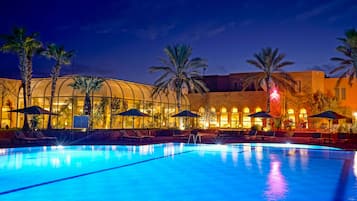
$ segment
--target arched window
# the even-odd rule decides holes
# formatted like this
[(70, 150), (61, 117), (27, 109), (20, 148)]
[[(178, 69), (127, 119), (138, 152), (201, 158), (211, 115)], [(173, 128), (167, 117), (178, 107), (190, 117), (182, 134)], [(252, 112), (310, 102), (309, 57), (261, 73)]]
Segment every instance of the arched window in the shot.
[[(254, 118), (254, 125), (257, 125), (261, 127), (263, 126), (263, 122), (262, 118)], [(258, 106), (255, 110), (255, 112), (260, 112), (263, 110), (259, 107)]]
[(248, 107), (245, 107), (243, 110), (243, 128), (251, 128), (251, 119), (248, 115), (250, 114), (250, 111)]
[(232, 108), (231, 119), (231, 126), (232, 128), (236, 128), (240, 127), (239, 124), (239, 117), (238, 108), (234, 107)]
[(220, 123), (220, 127), (225, 128), (229, 127), (228, 120), (228, 113), (226, 108), (224, 107), (221, 108)]
[(209, 117), (210, 115), (210, 119), (209, 123), (210, 121), (209, 125), (210, 123), (209, 127), (216, 127), (218, 126), (217, 117), (216, 109), (213, 107), (211, 107)]
[(288, 109), (287, 113), (288, 111), (288, 120), (291, 128), (295, 128), (295, 122), (296, 122), (294, 110), (292, 109)]
[(304, 128), (308, 128), (308, 125), (307, 112), (305, 108), (301, 108), (303, 109), (300, 109), (299, 118), (299, 127)]
[(197, 126), (200, 128), (206, 128), (208, 127), (208, 123), (206, 117), (207, 116), (205, 110), (205, 108), (201, 107), (200, 106), (198, 114), (200, 115), (198, 122), (199, 125)]

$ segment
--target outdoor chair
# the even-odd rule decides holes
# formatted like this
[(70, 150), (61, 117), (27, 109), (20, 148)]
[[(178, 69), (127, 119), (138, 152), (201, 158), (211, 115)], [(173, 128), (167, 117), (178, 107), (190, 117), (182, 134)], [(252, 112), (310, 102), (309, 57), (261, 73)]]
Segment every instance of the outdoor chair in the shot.
[(57, 141), (57, 138), (55, 137), (45, 136), (41, 131), (37, 130), (38, 131), (33, 131), (33, 136), (39, 140), (52, 141)]
[(337, 133), (337, 142), (343, 143), (347, 143), (349, 141), (348, 134), (346, 133)]
[(265, 137), (271, 140), (274, 139), (275, 139), (275, 131), (268, 131), (267, 133), (266, 131)]
[(152, 138), (155, 136), (146, 136), (142, 135), (137, 132), (133, 130), (122, 130), (120, 131), (124, 134), (121, 137), (121, 139), (134, 140), (140, 141), (140, 142), (144, 139)]
[(323, 139), (321, 133), (312, 133), (311, 136), (310, 142), (320, 143), (325, 141), (324, 137)]
[(38, 138), (32, 137), (30, 137), (26, 136), (24, 132), (20, 131), (16, 131), (15, 134), (15, 140), (20, 141), (18, 142), (22, 142), (31, 143), (38, 142)]
[(258, 131), (254, 129), (253, 129), (249, 131), (248, 134), (245, 135), (245, 139), (249, 140), (253, 139), (257, 139), (256, 138)]
[(132, 131), (137, 134), (135, 135), (141, 137), (146, 138), (153, 138), (156, 136), (151, 135), (149, 130), (134, 130)]

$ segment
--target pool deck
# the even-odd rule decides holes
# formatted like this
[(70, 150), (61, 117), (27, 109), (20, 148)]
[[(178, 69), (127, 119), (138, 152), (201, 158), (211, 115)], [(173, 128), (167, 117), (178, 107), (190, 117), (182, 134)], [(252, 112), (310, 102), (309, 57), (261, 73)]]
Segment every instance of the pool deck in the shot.
[[(154, 144), (176, 142), (187, 143), (190, 132), (184, 132), (181, 134), (168, 135), (152, 134), (151, 130), (141, 130), (145, 133), (151, 133), (150, 136), (123, 135), (122, 131), (114, 130), (101, 130), (86, 132), (55, 130), (42, 132), (47, 136), (57, 137), (57, 140), (42, 140), (26, 141), (14, 139), (15, 131), (4, 131), (0, 132), (0, 148), (37, 146), (52, 145), (111, 145), (135, 145)], [(315, 137), (314, 134), (308, 133), (296, 134), (292, 135), (291, 132), (277, 133), (274, 136), (259, 134), (255, 136), (250, 136), (245, 133), (241, 135), (234, 132), (230, 132), (223, 134), (224, 135), (211, 132), (202, 132), (198, 134), (201, 136), (201, 141), (196, 143), (215, 144), (244, 143), (256, 142), (263, 143), (285, 143), (306, 144), (321, 145), (357, 151), (357, 139), (355, 138), (356, 134), (352, 134), (353, 136), (347, 139), (341, 139), (334, 135), (319, 135), (319, 137)], [(189, 143), (193, 143), (191, 139)]]

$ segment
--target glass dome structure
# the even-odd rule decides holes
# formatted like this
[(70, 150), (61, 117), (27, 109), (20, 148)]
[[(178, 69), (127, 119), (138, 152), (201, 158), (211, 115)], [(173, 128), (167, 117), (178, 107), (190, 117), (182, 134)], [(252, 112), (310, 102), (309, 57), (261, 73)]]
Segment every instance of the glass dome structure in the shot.
[[(176, 127), (178, 119), (170, 116), (178, 112), (175, 93), (170, 91), (168, 94), (162, 93), (154, 97), (151, 95), (153, 86), (144, 84), (121, 80), (110, 79), (106, 79), (100, 89), (90, 94), (92, 109), (91, 114), (92, 124), (92, 128), (97, 129), (122, 128), (161, 128)], [(59, 114), (52, 116), (52, 127), (60, 129), (69, 129), (73, 128), (73, 120), (75, 116), (83, 115), (83, 109), (85, 94), (78, 90), (74, 90), (70, 85), (74, 80), (74, 76), (58, 77), (53, 104), (53, 112)], [(51, 90), (51, 78), (34, 78), (32, 81), (31, 105), (37, 105), (45, 109), (49, 110), (49, 102)], [(149, 117), (130, 117), (116, 115), (119, 113), (134, 108), (149, 115)], [(16, 101), (17, 108), (23, 108), (23, 102), (22, 89), (19, 89)], [(181, 101), (182, 109), (189, 109), (190, 105), (187, 96), (183, 95)], [(40, 128), (46, 128), (48, 117), (47, 115), (41, 115), (39, 125)], [(23, 115), (18, 113), (16, 126), (21, 127)]]

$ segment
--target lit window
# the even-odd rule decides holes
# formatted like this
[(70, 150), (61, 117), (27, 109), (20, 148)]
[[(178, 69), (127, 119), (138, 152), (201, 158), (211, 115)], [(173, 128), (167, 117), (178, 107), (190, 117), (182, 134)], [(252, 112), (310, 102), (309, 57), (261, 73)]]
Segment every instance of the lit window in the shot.
[(346, 88), (341, 88), (341, 100), (346, 100)]
[(340, 99), (339, 88), (335, 88), (335, 96), (338, 101)]

